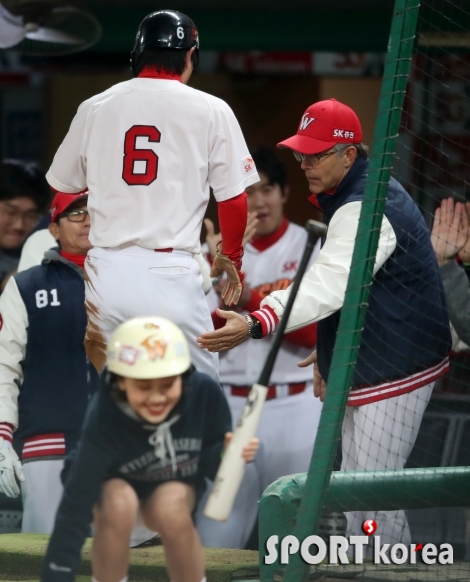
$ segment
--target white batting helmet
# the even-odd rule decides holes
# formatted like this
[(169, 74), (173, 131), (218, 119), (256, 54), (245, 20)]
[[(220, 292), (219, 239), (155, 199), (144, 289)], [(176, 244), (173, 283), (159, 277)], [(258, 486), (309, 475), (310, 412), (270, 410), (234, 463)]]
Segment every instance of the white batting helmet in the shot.
[(184, 373), (191, 366), (191, 361), (187, 342), (180, 328), (170, 321), (161, 317), (147, 316), (130, 319), (119, 326), (113, 334), (108, 345), (107, 361), (108, 365), (108, 370), (121, 376), (138, 379), (148, 379), (175, 376)]

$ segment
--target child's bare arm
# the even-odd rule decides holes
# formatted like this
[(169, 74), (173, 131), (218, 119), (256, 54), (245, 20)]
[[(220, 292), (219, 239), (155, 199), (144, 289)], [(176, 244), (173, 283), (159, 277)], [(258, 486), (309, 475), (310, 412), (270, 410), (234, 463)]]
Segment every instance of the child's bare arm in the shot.
[[(243, 449), (242, 452), (243, 459), (248, 463), (253, 461), (257, 451), (259, 447), (259, 439), (255, 437), (251, 439)], [(233, 437), (233, 432), (229, 432), (225, 434), (224, 450), (226, 449), (229, 443)]]

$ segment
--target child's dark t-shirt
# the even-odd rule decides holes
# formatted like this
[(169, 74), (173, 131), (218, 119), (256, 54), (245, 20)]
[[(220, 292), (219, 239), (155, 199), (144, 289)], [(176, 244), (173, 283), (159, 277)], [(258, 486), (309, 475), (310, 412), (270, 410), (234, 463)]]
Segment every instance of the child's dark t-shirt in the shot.
[(109, 385), (105, 382), (100, 390), (91, 400), (76, 453), (66, 476), (63, 498), (60, 504), (45, 560), (42, 581), (73, 581), (80, 562), (80, 553), (92, 520), (92, 507), (99, 500), (103, 483), (111, 478), (121, 478), (132, 485), (140, 498), (145, 498), (160, 484), (167, 481), (176, 480), (193, 485), (199, 499), (205, 487), (205, 476), (213, 480), (220, 463), (225, 433), (232, 429), (230, 412), (224, 395), (219, 385), (207, 375), (194, 371), (184, 376), (181, 399), (164, 422), (152, 425), (129, 415), (111, 395)]

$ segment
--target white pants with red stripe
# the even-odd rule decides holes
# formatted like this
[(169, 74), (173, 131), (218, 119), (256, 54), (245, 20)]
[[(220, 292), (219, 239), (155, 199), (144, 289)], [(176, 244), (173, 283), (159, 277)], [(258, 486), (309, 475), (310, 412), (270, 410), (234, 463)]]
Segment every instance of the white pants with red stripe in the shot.
[(127, 319), (140, 316), (159, 316), (167, 318), (179, 326), (188, 341), (192, 362), (198, 371), (203, 372), (218, 380), (218, 355), (201, 349), (195, 340), (201, 333), (214, 330), (208, 305), (202, 287), (203, 281), (199, 265), (191, 253), (185, 251), (157, 252), (134, 245), (127, 245), (116, 249), (94, 248), (89, 251), (85, 264), (85, 293), (88, 322), (85, 344), (90, 361), (99, 369), (105, 365), (106, 344), (116, 327)]
[(23, 464), (23, 469), (25, 481), (21, 483), (23, 505), (22, 533), (39, 533), (48, 534), (52, 533), (56, 512), (62, 496), (63, 489), (60, 476), (64, 463), (63, 459), (57, 460), (40, 460), (30, 461)]
[[(423, 416), (433, 390), (434, 381), (409, 393), (357, 407), (347, 407), (342, 428), (342, 471), (365, 470), (403, 469), (416, 440)], [(345, 513), (347, 520), (347, 536), (364, 534), (362, 527), (365, 520), (372, 519), (377, 523), (376, 535), (380, 535), (381, 544), (411, 543), (410, 531), (404, 510), (394, 511), (358, 511)], [(365, 557), (373, 557), (365, 552)]]
[[(228, 522), (220, 523), (205, 517), (203, 513), (209, 493), (209, 489), (199, 504), (196, 513), (196, 525), (204, 546), (222, 548), (243, 548), (247, 542), (257, 518), (259, 500), (266, 487), (280, 477), (295, 473), (306, 472), (309, 466), (322, 406), (321, 402), (313, 396), (313, 384), (307, 381), (305, 391), (299, 394), (267, 400), (264, 405), (257, 434), (260, 440), (260, 446), (254, 461), (246, 466), (244, 477)], [(225, 387), (234, 425), (238, 420), (246, 401), (244, 397), (229, 395)]]

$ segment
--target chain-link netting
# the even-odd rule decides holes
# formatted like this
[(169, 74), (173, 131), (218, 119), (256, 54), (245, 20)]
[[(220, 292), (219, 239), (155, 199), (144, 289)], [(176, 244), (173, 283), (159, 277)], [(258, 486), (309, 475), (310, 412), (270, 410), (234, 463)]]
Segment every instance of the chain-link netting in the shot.
[[(469, 218), (470, 106), (470, 3), (465, 0), (396, 0), (375, 131), (363, 195), (346, 199), (351, 205), (360, 199), (362, 207), (344, 305), (335, 323), (337, 331), (331, 364), (327, 372), (325, 401), (309, 474), (283, 478), (270, 487), (261, 501), (260, 540), (266, 540), (273, 531), (279, 534), (262, 552), (261, 581), (281, 579), (287, 582), (313, 578), (372, 580), (466, 580), (470, 578), (470, 518), (466, 505), (470, 505), (470, 291), (468, 281), (470, 270)], [(336, 328), (319, 324), (318, 347), (319, 360), (326, 341), (321, 332)]]

